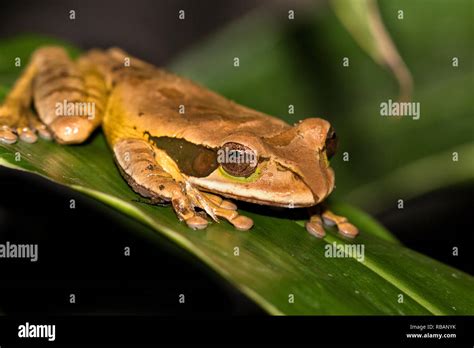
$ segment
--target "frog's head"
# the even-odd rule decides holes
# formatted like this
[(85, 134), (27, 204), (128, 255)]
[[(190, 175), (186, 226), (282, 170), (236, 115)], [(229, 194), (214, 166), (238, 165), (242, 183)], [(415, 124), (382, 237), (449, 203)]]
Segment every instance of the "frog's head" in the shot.
[(217, 152), (217, 166), (208, 176), (190, 177), (191, 182), (206, 190), (240, 200), (266, 205), (303, 207), (315, 205), (325, 199), (332, 191), (334, 187), (334, 172), (330, 166), (329, 159), (334, 155), (337, 144), (336, 135), (331, 126), (325, 119), (313, 118), (304, 120), (281, 133), (271, 137), (262, 137), (250, 132), (239, 132), (226, 137)]

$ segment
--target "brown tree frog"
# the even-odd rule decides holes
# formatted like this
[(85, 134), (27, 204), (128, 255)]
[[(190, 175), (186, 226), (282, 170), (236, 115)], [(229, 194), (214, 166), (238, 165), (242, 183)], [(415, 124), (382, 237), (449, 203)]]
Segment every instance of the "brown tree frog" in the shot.
[[(18, 140), (34, 143), (38, 136), (64, 144), (78, 144), (84, 142), (97, 127), (101, 125), (121, 173), (133, 190), (155, 203), (170, 202), (179, 219), (194, 229), (204, 229), (208, 224), (206, 214), (216, 221), (222, 217), (241, 230), (249, 230), (254, 223), (250, 218), (240, 215), (231, 199), (264, 205), (293, 208), (318, 206), (333, 191), (335, 179), (329, 160), (336, 150), (336, 135), (329, 122), (319, 118), (308, 118), (292, 126), (276, 118), (235, 103), (197, 84), (141, 61), (116, 48), (105, 50), (90, 50), (74, 61), (60, 47), (44, 47), (35, 51), (30, 62), (16, 83), (0, 109), (0, 142), (11, 144)], [(343, 217), (336, 215), (321, 207), (306, 224), (306, 229), (312, 234), (321, 237), (325, 235), (322, 223), (336, 224), (340, 233), (354, 238), (359, 231)]]

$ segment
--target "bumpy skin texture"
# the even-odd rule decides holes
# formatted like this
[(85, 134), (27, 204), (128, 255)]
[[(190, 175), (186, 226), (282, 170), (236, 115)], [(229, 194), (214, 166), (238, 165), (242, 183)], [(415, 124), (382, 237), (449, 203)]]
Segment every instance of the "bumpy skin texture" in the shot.
[[(325, 150), (332, 132), (329, 122), (318, 118), (308, 118), (293, 127), (276, 118), (240, 105), (185, 79), (160, 69), (133, 57), (118, 49), (89, 51), (73, 62), (62, 48), (45, 46), (34, 53), (29, 64), (0, 109), (0, 142), (12, 144), (18, 139), (34, 143), (39, 135), (46, 139), (54, 138), (60, 144), (76, 144), (84, 142), (98, 126), (102, 126), (121, 173), (134, 191), (156, 202), (170, 202), (180, 220), (184, 220), (191, 228), (199, 229), (207, 227), (207, 220), (197, 208), (216, 220), (222, 216), (240, 230), (250, 229), (253, 223), (249, 218), (239, 215), (234, 204), (219, 197), (223, 196), (260, 204), (289, 207), (312, 207), (323, 201), (334, 189), (334, 173), (329, 164)], [(180, 140), (215, 153), (226, 144), (239, 144), (253, 153), (259, 161), (243, 177), (230, 175), (220, 166), (201, 176), (183, 172), (175, 159), (166, 151), (158, 146), (156, 141), (163, 138)], [(319, 237), (324, 235), (323, 222), (336, 224), (343, 235), (357, 236), (358, 230), (344, 218), (322, 209), (307, 222), (307, 231)], [(58, 113), (58, 103), (66, 103), (94, 105), (95, 111), (93, 115)]]

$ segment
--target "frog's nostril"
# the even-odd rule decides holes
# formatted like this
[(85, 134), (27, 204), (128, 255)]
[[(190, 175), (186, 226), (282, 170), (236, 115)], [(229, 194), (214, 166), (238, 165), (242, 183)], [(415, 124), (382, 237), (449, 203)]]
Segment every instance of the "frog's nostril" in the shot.
[(86, 139), (91, 132), (92, 128), (92, 124), (86, 117), (76, 116), (63, 116), (56, 119), (50, 126), (55, 138), (59, 143), (64, 144), (74, 144), (82, 142)]

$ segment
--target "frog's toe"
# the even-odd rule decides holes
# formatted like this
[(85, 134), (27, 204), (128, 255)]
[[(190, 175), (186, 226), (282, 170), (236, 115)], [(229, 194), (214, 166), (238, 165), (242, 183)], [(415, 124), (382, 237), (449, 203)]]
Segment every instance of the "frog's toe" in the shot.
[(226, 200), (222, 200), (221, 204), (220, 205), (221, 208), (229, 210), (237, 210), (237, 206), (233, 203), (230, 201)]
[(37, 115), (32, 113), (33, 112), (28, 112), (27, 117), (28, 117), (29, 125), (32, 131), (33, 132), (38, 134), (40, 138), (41, 138), (45, 140), (50, 140), (52, 139), (52, 135), (50, 131), (45, 124), (41, 121)]
[(202, 193), (202, 194), (219, 207), (228, 210), (237, 210), (237, 206), (233, 203), (230, 201), (226, 200), (221, 197), (220, 196), (205, 192)]
[(0, 119), (5, 120), (4, 124), (0, 126), (0, 142), (8, 144), (12, 144), (19, 140), (28, 143), (34, 143), (38, 140), (38, 136), (47, 140), (51, 139), (51, 134), (47, 127), (39, 119), (39, 117), (30, 110), (26, 110), (18, 107), (10, 108), (3, 106), (0, 110)]
[[(185, 221), (188, 226), (193, 229), (203, 229), (207, 227), (208, 221), (204, 218), (198, 215), (195, 211), (188, 198), (184, 195), (177, 189), (174, 192), (174, 196), (171, 201), (174, 210), (178, 217), (181, 221)], [(178, 185), (175, 186), (178, 187)]]
[(233, 225), (236, 229), (244, 231), (245, 230), (249, 230), (253, 225), (253, 220), (245, 216), (240, 215), (237, 210), (237, 206), (233, 203), (224, 199), (220, 196), (204, 192), (200, 192), (201, 198), (196, 200), (198, 207), (202, 209), (216, 221), (218, 221), (217, 217), (218, 218), (223, 218)]
[(4, 125), (0, 127), (0, 142), (6, 144), (13, 144), (17, 141), (18, 137), (17, 136), (10, 127)]
[(39, 118), (36, 114), (28, 110), (29, 111), (24, 111), (20, 118), (20, 122), (18, 123), (16, 131), (21, 141), (28, 143), (34, 143), (38, 140), (38, 136), (45, 140), (51, 140), (52, 136), (51, 132), (48, 128)]
[(239, 215), (238, 211), (233, 209), (225, 209), (221, 207), (214, 207), (214, 212), (216, 216), (224, 218), (236, 228), (236, 229), (244, 231), (245, 230), (249, 230), (253, 225), (253, 220), (245, 216)]
[(321, 218), (319, 215), (315, 215), (311, 217), (310, 221), (307, 221), (305, 225), (307, 232), (318, 238), (322, 238), (326, 235)]
[(251, 229), (253, 226), (253, 220), (248, 217), (242, 215), (238, 215), (238, 216), (231, 220), (230, 219), (230, 223), (232, 223), (236, 229), (243, 231), (245, 231)]
[(348, 237), (353, 238), (357, 236), (359, 232), (357, 228), (355, 226), (348, 222), (345, 222), (338, 224), (338, 230), (340, 234), (345, 236)]
[(45, 140), (52, 140), (53, 137), (52, 136), (51, 132), (49, 131), (45, 125), (43, 125), (35, 129), (40, 137), (41, 138)]
[(189, 227), (195, 230), (197, 229), (201, 230), (206, 228), (208, 224), (208, 221), (204, 218), (200, 216), (196, 215), (192, 217), (185, 220), (185, 221), (188, 226)]
[(21, 141), (28, 143), (34, 143), (36, 142), (38, 138), (36, 134), (35, 130), (29, 127), (23, 127), (17, 129), (17, 134), (18, 134)]

